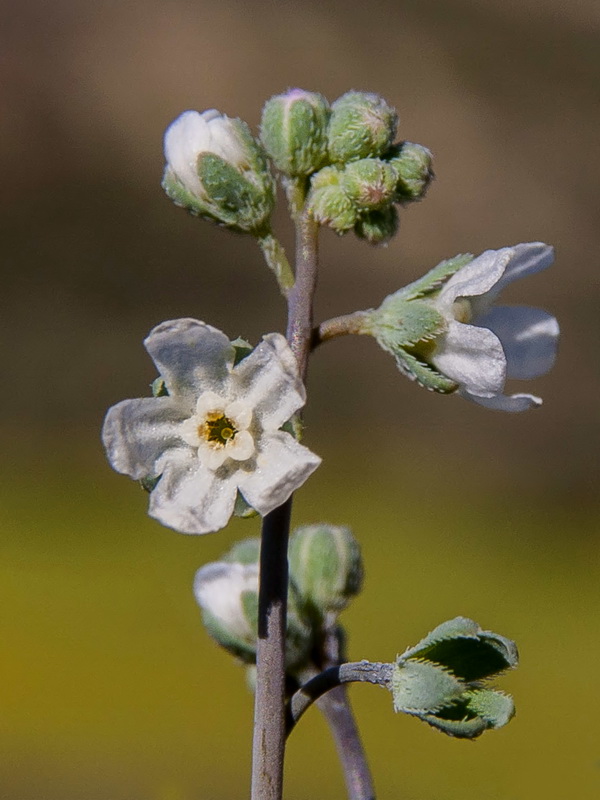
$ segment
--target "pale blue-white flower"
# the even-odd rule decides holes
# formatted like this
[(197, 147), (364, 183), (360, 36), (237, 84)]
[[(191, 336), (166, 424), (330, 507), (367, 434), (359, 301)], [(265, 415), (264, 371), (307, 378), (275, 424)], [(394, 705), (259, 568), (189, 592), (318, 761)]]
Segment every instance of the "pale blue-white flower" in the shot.
[(446, 320), (446, 331), (436, 339), (430, 361), (440, 372), (458, 384), (462, 395), (486, 407), (507, 411), (521, 411), (541, 404), (541, 399), (531, 394), (504, 395), (503, 391), (506, 379), (532, 379), (549, 372), (555, 361), (559, 329), (556, 319), (545, 311), (535, 307), (494, 305), (495, 300), (506, 286), (516, 280), (547, 268), (553, 261), (553, 248), (543, 243), (528, 243), (500, 249), (486, 251), (455, 273), (442, 287), (433, 304)]
[(155, 485), (150, 494), (149, 514), (167, 526), (185, 533), (206, 533), (223, 528), (232, 515), (238, 492), (250, 506), (263, 516), (285, 502), (319, 465), (320, 459), (281, 428), (305, 403), (305, 390), (298, 373), (295, 358), (284, 337), (276, 333), (267, 334), (259, 345), (240, 361), (230, 340), (220, 331), (198, 320), (180, 319), (162, 323), (151, 331), (144, 343), (165, 385), (161, 396), (126, 400), (109, 409), (103, 428), (103, 440), (111, 466), (119, 472)]
[(400, 370), (431, 390), (443, 393), (455, 392), (488, 408), (516, 412), (540, 405), (541, 399), (531, 394), (504, 395), (506, 379), (532, 379), (549, 372), (555, 360), (559, 328), (555, 318), (541, 309), (524, 306), (495, 306), (494, 301), (509, 283), (548, 267), (553, 262), (553, 248), (542, 243), (527, 243), (495, 250), (489, 250), (476, 257), (462, 255), (441, 263), (423, 277), (386, 298), (379, 309), (365, 313), (358, 332), (374, 335), (381, 347), (393, 355)]

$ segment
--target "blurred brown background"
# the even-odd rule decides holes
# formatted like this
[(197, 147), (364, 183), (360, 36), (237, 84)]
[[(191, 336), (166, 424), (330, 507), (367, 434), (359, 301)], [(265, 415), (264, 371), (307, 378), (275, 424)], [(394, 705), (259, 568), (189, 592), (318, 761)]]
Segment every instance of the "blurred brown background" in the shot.
[[(284, 326), (283, 305), (254, 243), (186, 216), (160, 190), (163, 130), (183, 109), (215, 107), (256, 127), (264, 99), (293, 85), (320, 91), (332, 100), (350, 88), (379, 92), (400, 111), (399, 135), (433, 149), (437, 179), (424, 202), (403, 212), (400, 235), (385, 250), (323, 232), (318, 318), (370, 307), (447, 256), (536, 239), (554, 243), (558, 256), (552, 270), (510, 288), (508, 301), (543, 306), (557, 315), (563, 332), (559, 362), (551, 374), (524, 388), (544, 397), (542, 410), (512, 417), (423, 391), (400, 377), (391, 359), (365, 339), (332, 342), (311, 364), (307, 442), (326, 462), (296, 501), (296, 520), (351, 523), (364, 546), (368, 575), (364, 594), (347, 616), (353, 658), (390, 659), (441, 621), (461, 613), (518, 640), (523, 666), (501, 684), (515, 694), (519, 715), (509, 727), (472, 745), (443, 738), (411, 719), (394, 718), (384, 694), (363, 686), (353, 692), (382, 800), (519, 800), (600, 797), (598, 561), (599, 330), (598, 324), (600, 7), (595, 0), (381, 0), (367, 4), (157, 0), (4, 2), (0, 32), (0, 149), (4, 267), (2, 289), (2, 485), (4, 515), (0, 585), (0, 797), (9, 800), (218, 800), (248, 795), (251, 702), (239, 669), (213, 647), (201, 628), (190, 590), (194, 569), (222, 553), (235, 538), (257, 534), (256, 522), (235, 523), (226, 533), (200, 538), (178, 536), (146, 518), (144, 494), (105, 465), (97, 436), (105, 409), (120, 398), (141, 396), (155, 373), (140, 341), (162, 319), (193, 315), (252, 341)], [(327, 733), (316, 711), (307, 716), (289, 749), (287, 798), (345, 796)], [(286, 244), (292, 241), (284, 213), (276, 226)]]

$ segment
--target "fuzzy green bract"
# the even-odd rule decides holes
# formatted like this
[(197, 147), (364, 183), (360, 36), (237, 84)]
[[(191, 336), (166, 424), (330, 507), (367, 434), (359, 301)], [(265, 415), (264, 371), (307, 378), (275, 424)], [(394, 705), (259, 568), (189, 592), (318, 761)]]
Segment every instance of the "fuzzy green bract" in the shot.
[(457, 617), (438, 626), (415, 646), (408, 649), (397, 659), (392, 676), (392, 689), (395, 710), (414, 715), (452, 737), (473, 738), (492, 728), (498, 728), (506, 724), (514, 714), (514, 705), (511, 697), (496, 690), (483, 687), (482, 682), (518, 665), (518, 653), (514, 641), (495, 633), (482, 630), (476, 622), (464, 617)]

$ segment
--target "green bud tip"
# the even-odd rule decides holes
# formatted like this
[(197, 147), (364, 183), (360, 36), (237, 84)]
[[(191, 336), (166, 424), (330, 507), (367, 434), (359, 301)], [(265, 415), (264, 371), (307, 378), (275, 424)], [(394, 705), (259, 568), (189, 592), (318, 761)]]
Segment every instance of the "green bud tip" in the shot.
[(277, 169), (291, 177), (307, 176), (317, 170), (327, 162), (327, 128), (330, 111), (328, 101), (320, 94), (299, 89), (291, 89), (285, 93), (275, 96), (268, 100), (263, 109), (260, 130), (261, 141)]
[(328, 132), (328, 143), (329, 155), (332, 161), (342, 163), (372, 156), (381, 156), (390, 146), (395, 136), (398, 120), (397, 112), (376, 94), (352, 91), (345, 94), (333, 103)]

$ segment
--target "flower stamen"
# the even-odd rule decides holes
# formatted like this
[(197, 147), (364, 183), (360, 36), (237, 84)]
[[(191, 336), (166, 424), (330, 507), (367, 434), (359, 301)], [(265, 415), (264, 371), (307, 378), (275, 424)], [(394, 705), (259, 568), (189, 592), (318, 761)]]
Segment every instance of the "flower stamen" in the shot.
[(222, 412), (212, 412), (207, 415), (204, 422), (198, 426), (197, 432), (198, 436), (214, 446), (221, 447), (225, 446), (229, 442), (234, 440), (238, 431), (233, 422)]

